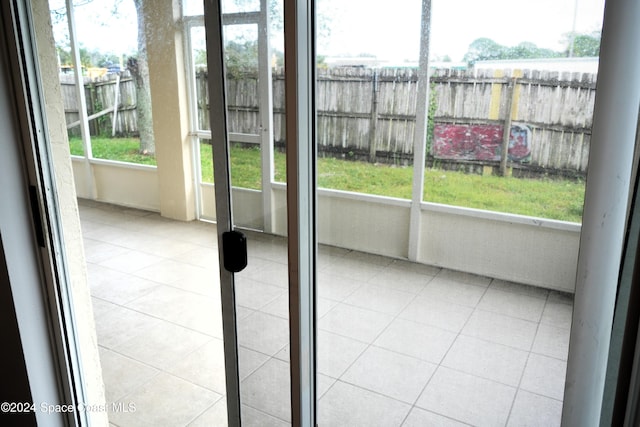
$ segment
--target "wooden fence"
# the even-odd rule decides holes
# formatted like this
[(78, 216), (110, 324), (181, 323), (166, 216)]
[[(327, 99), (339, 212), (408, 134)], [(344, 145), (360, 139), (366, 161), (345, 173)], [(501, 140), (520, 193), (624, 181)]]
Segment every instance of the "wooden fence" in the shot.
[[(596, 76), (591, 74), (530, 71), (519, 72), (480, 70), (435, 70), (430, 77), (431, 104), (430, 125), (430, 162), (464, 163), (470, 165), (495, 164), (495, 156), (487, 159), (461, 156), (456, 158), (439, 157), (437, 148), (438, 138), (444, 134), (438, 130), (468, 130), (467, 134), (480, 131), (469, 137), (476, 145), (488, 134), (504, 126), (508, 117), (512, 123), (511, 136), (524, 134), (527, 156), (508, 156), (515, 167), (537, 171), (583, 175), (587, 168), (596, 82)], [(320, 70), (317, 83), (318, 151), (353, 158), (406, 163), (412, 160), (417, 94), (417, 69), (382, 69), (344, 68)], [(258, 80), (256, 76), (246, 76), (240, 80), (228, 80), (227, 91), (230, 131), (244, 133), (258, 133), (260, 125), (258, 107)], [(278, 69), (273, 76), (274, 140), (277, 145), (285, 145), (284, 110), (284, 72)], [(200, 124), (208, 129), (206, 71), (197, 75)], [(493, 155), (499, 155), (500, 147)]]
[[(118, 74), (108, 74), (94, 79), (84, 78), (84, 89), (87, 106), (87, 116), (98, 116), (89, 122), (91, 135), (113, 135), (122, 136), (137, 135), (136, 93), (135, 84), (128, 71)], [(71, 74), (62, 74), (60, 77), (61, 89), (64, 105), (67, 127), (70, 134), (76, 136), (80, 136), (79, 117), (79, 106), (75, 86), (75, 76)], [(114, 131), (113, 124), (113, 110), (117, 98), (116, 126)]]
[[(591, 74), (526, 71), (522, 72), (435, 70), (430, 79), (431, 100), (429, 130), (429, 162), (455, 163), (473, 166), (495, 164), (500, 155), (503, 126), (508, 125), (511, 133), (505, 131), (510, 163), (517, 168), (583, 175), (586, 171), (595, 94), (596, 76)], [(336, 68), (319, 71), (317, 88), (318, 126), (318, 152), (347, 158), (406, 163), (412, 162), (418, 79), (417, 70), (409, 68), (387, 69)], [(228, 119), (230, 132), (258, 134), (260, 129), (258, 79), (256, 75), (246, 75), (227, 82)], [(136, 134), (135, 86), (128, 74), (122, 74), (119, 84), (119, 102), (116, 135)], [(116, 75), (110, 75), (85, 84), (90, 115), (114, 106)], [(285, 146), (284, 73), (281, 69), (273, 72), (274, 139), (277, 146)], [(198, 102), (198, 121), (201, 129), (209, 129), (207, 71), (199, 71), (196, 76), (196, 91)], [(77, 120), (77, 105), (72, 83), (63, 82), (62, 87), (68, 124)], [(94, 132), (111, 131), (111, 114), (106, 114)], [(524, 150), (524, 155), (512, 153), (512, 149)]]

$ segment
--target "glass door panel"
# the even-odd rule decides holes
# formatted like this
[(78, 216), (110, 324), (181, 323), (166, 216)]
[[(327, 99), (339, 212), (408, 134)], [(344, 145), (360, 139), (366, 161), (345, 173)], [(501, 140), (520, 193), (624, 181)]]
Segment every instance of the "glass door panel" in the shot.
[[(86, 119), (100, 128), (90, 127), (83, 135), (84, 146), (94, 150), (86, 150), (84, 158), (71, 158), (81, 219), (89, 287), (92, 299), (109, 419), (115, 425), (186, 425), (200, 417), (199, 421), (210, 420), (225, 411), (223, 397), (225, 393), (223, 339), (215, 225), (193, 221), (193, 181), (189, 168), (192, 154), (185, 125), (189, 112), (185, 107), (187, 98), (181, 38), (176, 36), (176, 22), (181, 22), (171, 2), (134, 2), (144, 7), (136, 11), (133, 2), (50, 2), (54, 31), (60, 56), (70, 55), (62, 28), (75, 28), (70, 35), (82, 55), (72, 54), (82, 61), (73, 67), (87, 84), (75, 93), (87, 95)], [(153, 94), (151, 105), (153, 122), (141, 123), (141, 98), (136, 92), (133, 72), (142, 79), (142, 68), (149, 68), (145, 87)], [(136, 29), (146, 33), (146, 67), (136, 45)], [(147, 132), (152, 129), (156, 151), (145, 149), (138, 135)], [(43, 67), (55, 65), (55, 54), (43, 47), (39, 55)], [(50, 87), (58, 72), (49, 68), (42, 76), (49, 93), (59, 93)], [(46, 15), (39, 13), (35, 32), (46, 29)], [(131, 165), (130, 156), (153, 161), (152, 165)], [(51, 140), (54, 145), (65, 140), (56, 131)], [(189, 405), (176, 409), (175, 403), (189, 401)], [(145, 24), (136, 27), (136, 13)], [(78, 118), (68, 117), (68, 127), (73, 123)], [(55, 106), (55, 96), (49, 102)]]
[[(541, 247), (556, 246), (567, 232), (579, 238), (597, 67), (603, 3), (567, 2), (554, 20), (547, 20), (543, 8), (526, 1), (510, 5), (509, 15), (492, 15), (484, 3), (406, 0), (390, 8), (362, 1), (342, 2), (318, 1), (317, 109), (318, 231), (321, 245), (318, 273), (318, 409), (320, 425), (434, 425), (457, 422), (475, 425), (560, 424), (573, 300), (572, 291), (578, 248), (575, 242), (557, 253)], [(544, 223), (524, 238), (520, 234), (527, 223)], [(560, 280), (567, 265), (570, 271), (566, 281)]]
[[(239, 398), (240, 417), (244, 425), (287, 425), (291, 417), (289, 369), (289, 343), (287, 242), (285, 236), (262, 233), (265, 222), (263, 215), (263, 193), (270, 190), (270, 179), (266, 188), (263, 171), (262, 132), (272, 125), (261, 118), (261, 109), (266, 108), (261, 85), (272, 83), (259, 79), (261, 67), (270, 67), (270, 63), (260, 63), (258, 34), (263, 21), (258, 20), (257, 10), (241, 10), (233, 16), (223, 15), (222, 21), (231, 20), (222, 30), (225, 67), (226, 105), (219, 92), (212, 89), (217, 82), (209, 81), (209, 106), (211, 114), (211, 141), (216, 199), (216, 216), (219, 233), (240, 228), (246, 237), (248, 246), (248, 262), (246, 268), (232, 275), (223, 272), (222, 276), (225, 338), (236, 340), (235, 348), (227, 349), (227, 375), (237, 382), (238, 396), (227, 395), (227, 399)], [(211, 44), (215, 37), (209, 30), (208, 53), (217, 56), (209, 59), (209, 66), (220, 60), (220, 48)], [(201, 145), (202, 178), (205, 178), (206, 155), (211, 155), (208, 147)], [(223, 79), (218, 65), (216, 72), (208, 70), (208, 79)], [(237, 373), (233, 372), (233, 357), (237, 363)], [(266, 12), (266, 2), (262, 2), (262, 7)], [(225, 2), (222, 10), (227, 11)]]

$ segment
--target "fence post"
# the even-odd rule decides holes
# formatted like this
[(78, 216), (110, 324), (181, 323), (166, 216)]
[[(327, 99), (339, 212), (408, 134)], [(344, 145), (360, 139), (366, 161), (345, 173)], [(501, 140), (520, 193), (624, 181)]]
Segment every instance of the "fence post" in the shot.
[(118, 73), (116, 79), (115, 86), (114, 103), (113, 107), (112, 128), (112, 137), (115, 137), (116, 133), (117, 125), (117, 117), (119, 101), (120, 73)]
[[(88, 84), (85, 84), (84, 88), (88, 88), (89, 92), (89, 102), (87, 105), (87, 115), (91, 115), (95, 112), (96, 100), (96, 94), (94, 78), (90, 76)], [(90, 131), (93, 130), (94, 135), (101, 135), (101, 129), (99, 123), (89, 121), (89, 127)]]
[(515, 93), (515, 88), (517, 80), (517, 77), (512, 77), (507, 84), (507, 93), (505, 109), (505, 115), (503, 135), (501, 150), (500, 169), (500, 176), (507, 176), (507, 163), (512, 121), (512, 110)]
[(507, 102), (505, 110), (506, 112), (503, 136), (500, 166), (500, 176), (507, 176), (507, 163), (512, 121), (517, 117), (519, 94), (520, 90), (518, 86), (518, 79), (524, 76), (523, 75), (522, 70), (516, 70), (518, 69), (512, 71), (512, 77), (508, 84)]
[(371, 116), (370, 123), (369, 146), (369, 163), (376, 163), (376, 146), (377, 124), (378, 114), (377, 109), (378, 99), (378, 70), (374, 68), (372, 78), (372, 97)]

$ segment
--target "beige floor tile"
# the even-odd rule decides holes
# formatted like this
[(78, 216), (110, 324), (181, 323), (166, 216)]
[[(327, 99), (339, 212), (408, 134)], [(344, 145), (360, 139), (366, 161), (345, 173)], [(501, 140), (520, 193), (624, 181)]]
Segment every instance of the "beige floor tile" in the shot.
[(573, 305), (573, 295), (566, 292), (557, 291), (551, 290), (549, 294), (548, 300), (551, 302), (560, 303), (571, 305)]
[(356, 340), (321, 330), (318, 333), (318, 341), (317, 346), (318, 358), (317, 362), (318, 366), (318, 372), (333, 378), (340, 378), (347, 369), (362, 353), (367, 348), (366, 344)]
[(385, 268), (368, 280), (370, 284), (388, 288), (391, 289), (416, 294), (420, 293), (433, 278), (434, 277), (417, 272), (407, 271), (402, 274), (398, 274), (398, 270), (394, 268)]
[(250, 427), (284, 427), (292, 425), (290, 422), (286, 422), (263, 412), (247, 406), (243, 404), (242, 409), (242, 425)]
[(559, 328), (545, 324), (540, 324), (536, 335), (532, 349), (532, 352), (552, 357), (567, 361), (570, 334), (570, 330), (562, 328)]
[(173, 260), (205, 268), (213, 268), (217, 270), (219, 266), (219, 258), (218, 249), (197, 245), (194, 249), (188, 252), (172, 257)]
[(236, 304), (238, 305), (257, 310), (267, 305), (272, 302), (277, 298), (286, 293), (286, 290), (280, 287), (275, 286), (258, 281), (242, 277), (237, 277), (235, 285)]
[(455, 420), (418, 408), (414, 407), (405, 421), (402, 425), (402, 427), (468, 427), (468, 424), (464, 424)]
[(561, 424), (562, 402), (522, 390), (519, 390), (515, 400), (507, 426), (512, 427), (559, 427)]
[(437, 277), (441, 279), (445, 279), (467, 284), (484, 287), (488, 287), (492, 279), (485, 276), (481, 276), (469, 273), (458, 271), (452, 270), (442, 269)]
[(263, 236), (261, 236), (255, 233), (247, 233), (248, 249), (248, 256), (251, 261), (254, 257), (285, 264), (287, 261), (288, 254), (287, 250), (286, 241), (282, 238), (277, 238), (271, 241), (265, 241)]
[(188, 424), (188, 427), (227, 427), (228, 425), (226, 397), (223, 397), (215, 403), (209, 408), (195, 419), (195, 420)]
[[(152, 242), (152, 244), (146, 246), (145, 252), (165, 258), (172, 258), (192, 251), (198, 249), (199, 245), (184, 241), (174, 239), (170, 239), (164, 236), (159, 239)], [(215, 234), (212, 233), (212, 238), (215, 238)]]
[(198, 305), (202, 301), (203, 297), (171, 287), (172, 286), (161, 285), (147, 294), (127, 304), (127, 308), (175, 323), (179, 323), (184, 312), (192, 310), (194, 305)]
[[(321, 425), (359, 425), (410, 426), (505, 425), (517, 389), (501, 383), (521, 385), (507, 425), (555, 425), (559, 423), (573, 299), (570, 295), (365, 253), (323, 246), (320, 251), (319, 285), (318, 378)], [(226, 425), (222, 339), (217, 241), (214, 224), (177, 222), (147, 212), (87, 201), (80, 209), (97, 330), (109, 398), (137, 404), (137, 414), (111, 414), (114, 425)], [(289, 426), (288, 393), (272, 393), (288, 387), (289, 350), (286, 239), (248, 231), (250, 266), (238, 276), (239, 375), (243, 383), (243, 426)], [(173, 398), (188, 399), (197, 394), (188, 416), (180, 407), (172, 413)], [(147, 408), (160, 405), (152, 415)]]
[(416, 406), (453, 419), (462, 422), (481, 427), (488, 427), (505, 425), (517, 389), (496, 382), (446, 368), (440, 367), (436, 372), (418, 400)]
[(367, 283), (349, 278), (334, 275), (328, 272), (318, 272), (318, 288), (317, 292), (319, 297), (325, 298), (336, 301), (342, 301), (358, 289), (365, 285)]
[(450, 279), (445, 279), (440, 277), (436, 277), (430, 281), (422, 291), (421, 296), (433, 298), (466, 306), (472, 307), (476, 307), (478, 303), (486, 291), (485, 287), (458, 282)]
[(343, 304), (338, 304), (318, 321), (318, 329), (331, 332), (368, 343), (373, 342), (378, 336), (389, 324), (394, 319), (390, 315)]
[(537, 323), (500, 314), (489, 312), (482, 310), (476, 310), (471, 316), (469, 320), (462, 330), (461, 334), (474, 337), (528, 351), (531, 349), (536, 333), (538, 325)]
[(415, 294), (372, 285), (365, 285), (357, 290), (343, 301), (347, 304), (391, 315), (397, 315), (415, 298)]
[(163, 321), (152, 316), (129, 309), (115, 304), (111, 309), (102, 316), (96, 318), (96, 331), (99, 345), (112, 349), (131, 339), (140, 335), (144, 335), (148, 331), (162, 327)]
[(105, 394), (107, 405), (124, 397), (138, 387), (150, 380), (161, 371), (157, 369), (107, 349), (100, 347), (100, 360), (102, 368), (103, 380), (105, 384)]
[(176, 323), (189, 329), (214, 337), (222, 339), (223, 338), (221, 305), (218, 301), (201, 298), (198, 302), (193, 304), (189, 310), (182, 312)]
[(506, 292), (518, 293), (524, 295), (532, 296), (546, 300), (549, 294), (549, 290), (542, 288), (534, 286), (526, 285), (498, 279), (493, 279), (490, 285), (490, 289), (500, 290)]
[(192, 270), (201, 269), (201, 267), (197, 267), (192, 265), (183, 263), (169, 259), (166, 259), (161, 262), (139, 270), (135, 274), (136, 276), (168, 285), (181, 279), (191, 272)]
[(91, 263), (98, 263), (127, 252), (128, 249), (122, 246), (100, 241), (89, 238), (84, 238), (85, 258), (86, 262)]
[(414, 403), (424, 388), (428, 380), (435, 371), (437, 365), (377, 347), (371, 346), (353, 363), (340, 380), (360, 387), (410, 404)]
[[(288, 269), (286, 263), (281, 263), (267, 260), (259, 262), (256, 268), (241, 272), (238, 276), (240, 278), (247, 278), (282, 288), (288, 288)], [(250, 258), (248, 262), (252, 262)]]
[(508, 292), (501, 290), (489, 288), (482, 298), (478, 306), (480, 309), (530, 321), (539, 322), (545, 305), (545, 299), (514, 292)]
[(118, 426), (175, 426), (186, 425), (198, 415), (221, 399), (221, 395), (165, 373), (160, 373), (150, 381), (141, 386), (119, 401), (126, 405), (132, 402), (135, 406), (135, 412), (109, 412), (109, 420)]
[(471, 337), (459, 335), (441, 364), (453, 369), (515, 387), (519, 384), (527, 360), (528, 352)]
[(408, 261), (395, 259), (388, 267), (395, 270), (399, 270), (399, 274), (403, 273), (408, 271), (425, 275), (433, 277), (437, 275), (441, 271), (440, 267), (431, 266)]
[(270, 359), (270, 357), (262, 353), (257, 352), (243, 347), (239, 347), (238, 352), (238, 364), (239, 376), (242, 381), (249, 376)]
[(563, 361), (553, 358), (531, 353), (528, 359), (520, 387), (525, 390), (531, 392), (561, 401), (563, 401), (567, 363)]
[(253, 312), (253, 313), (237, 322), (237, 333), (239, 345), (265, 354), (271, 356), (282, 350), (285, 346), (289, 344), (289, 324), (287, 320), (261, 312)]
[(285, 319), (289, 319), (289, 296), (287, 292), (282, 292), (280, 295), (264, 306), (260, 310), (260, 311)]
[(385, 331), (378, 337), (374, 343), (377, 346), (426, 361), (433, 363), (439, 364), (449, 349), (456, 338), (456, 334), (443, 329), (402, 319), (395, 319)]
[(223, 395), (226, 393), (225, 374), (225, 366), (223, 342), (219, 339), (213, 339), (191, 353), (184, 356), (176, 363), (169, 366), (166, 371), (176, 376), (192, 383)]
[(290, 384), (289, 377), (290, 373), (289, 364), (276, 359), (271, 359), (241, 382), (240, 388), (241, 400), (243, 404), (268, 414), (282, 421), (290, 421)]
[(91, 300), (92, 302), (92, 307), (94, 318), (97, 322), (98, 320), (102, 321), (102, 320), (107, 313), (114, 308), (118, 306), (117, 305), (92, 296)]
[(542, 313), (541, 323), (560, 328), (570, 329), (572, 320), (573, 306), (569, 304), (559, 303), (548, 300)]
[(318, 402), (318, 424), (329, 426), (365, 426), (372, 427), (376, 426), (387, 427), (400, 426), (411, 408), (410, 405), (352, 385), (337, 381)]
[(128, 273), (133, 273), (155, 264), (162, 262), (164, 258), (138, 251), (130, 250), (129, 251), (101, 262), (99, 265), (123, 272)]
[(378, 268), (383, 267), (387, 267), (393, 263), (393, 259), (385, 256), (358, 251), (353, 250), (348, 252), (340, 257), (345, 259), (360, 262), (360, 261), (368, 263)]
[(89, 283), (91, 288), (92, 288), (105, 282), (110, 282), (118, 280), (122, 280), (130, 276), (126, 273), (96, 264), (92, 263), (87, 263), (87, 270)]
[(174, 365), (213, 338), (203, 334), (165, 321), (161, 321), (156, 327), (135, 335), (130, 339), (113, 347), (114, 350), (122, 354), (140, 361), (152, 366), (165, 370)]
[(376, 265), (366, 261), (355, 259), (350, 259), (343, 257), (327, 257), (329, 258), (320, 259), (318, 265), (318, 271), (359, 281), (366, 282), (371, 279), (383, 270), (382, 266)]
[(112, 302), (116, 304), (124, 305), (146, 295), (161, 286), (159, 283), (129, 275), (123, 275), (123, 277), (99, 282), (91, 285), (91, 294), (104, 300)]
[(473, 309), (469, 307), (457, 304), (439, 300), (421, 295), (412, 301), (407, 307), (399, 316), (400, 318), (434, 326), (457, 333), (464, 327), (473, 311)]

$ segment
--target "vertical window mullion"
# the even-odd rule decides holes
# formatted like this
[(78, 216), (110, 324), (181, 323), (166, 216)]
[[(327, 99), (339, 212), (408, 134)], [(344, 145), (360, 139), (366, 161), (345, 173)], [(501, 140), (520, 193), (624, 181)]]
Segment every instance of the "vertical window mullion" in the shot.
[(286, 128), (288, 239), (289, 265), (291, 362), (291, 386), (292, 424), (296, 426), (314, 426), (316, 422), (315, 364), (315, 270), (317, 241), (315, 227), (316, 210), (315, 125), (315, 2), (311, 0), (285, 0), (285, 90)]

